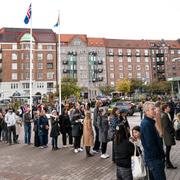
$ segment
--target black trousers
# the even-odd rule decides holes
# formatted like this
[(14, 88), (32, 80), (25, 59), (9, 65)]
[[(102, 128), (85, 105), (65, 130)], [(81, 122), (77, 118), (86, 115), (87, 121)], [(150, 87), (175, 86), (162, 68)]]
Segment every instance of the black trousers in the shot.
[(102, 142), (101, 148), (102, 154), (105, 154), (107, 149), (107, 142)]
[(94, 128), (95, 126), (95, 132), (96, 134), (95, 139), (95, 143), (93, 149), (94, 150), (99, 151), (100, 146), (99, 135), (99, 127), (98, 129), (95, 125)]
[(68, 133), (69, 143), (70, 144), (72, 145), (73, 144), (72, 135), (70, 132), (66, 133), (68, 132), (63, 132), (62, 135), (62, 139), (63, 145), (66, 145), (67, 143), (67, 135)]
[(166, 164), (169, 164), (167, 165), (171, 164), (170, 157), (171, 146), (167, 146), (166, 144), (166, 154), (165, 152), (166, 160)]
[(75, 136), (74, 139), (74, 149), (76, 149), (80, 148), (81, 142), (81, 136)]
[(12, 138), (11, 137), (13, 133), (13, 142), (16, 143), (16, 130), (15, 125), (13, 126), (7, 127), (8, 129), (8, 143), (11, 144), (12, 142)]
[(58, 136), (54, 136), (56, 137), (52, 137), (52, 148), (58, 148), (57, 142), (58, 140)]

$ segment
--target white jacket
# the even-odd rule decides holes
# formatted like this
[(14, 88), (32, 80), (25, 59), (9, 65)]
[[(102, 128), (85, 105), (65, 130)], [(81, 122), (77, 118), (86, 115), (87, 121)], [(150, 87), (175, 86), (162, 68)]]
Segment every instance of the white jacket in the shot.
[(16, 115), (13, 111), (12, 113), (8, 112), (7, 113), (5, 116), (5, 122), (7, 123), (7, 127), (14, 126), (16, 123)]

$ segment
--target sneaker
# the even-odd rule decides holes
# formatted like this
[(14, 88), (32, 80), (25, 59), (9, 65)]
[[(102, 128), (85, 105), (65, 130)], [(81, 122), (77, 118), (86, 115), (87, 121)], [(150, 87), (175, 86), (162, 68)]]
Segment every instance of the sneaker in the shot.
[(79, 152), (78, 149), (74, 149), (74, 153), (78, 153)]
[(109, 155), (105, 154), (102, 154), (100, 157), (103, 159), (109, 158)]
[(92, 150), (92, 153), (97, 154), (100, 152), (96, 150)]
[(67, 148), (68, 146), (67, 145), (63, 145), (63, 148)]
[(40, 146), (39, 149), (44, 149), (44, 146)]
[(79, 153), (80, 152), (83, 152), (83, 148), (78, 148)]

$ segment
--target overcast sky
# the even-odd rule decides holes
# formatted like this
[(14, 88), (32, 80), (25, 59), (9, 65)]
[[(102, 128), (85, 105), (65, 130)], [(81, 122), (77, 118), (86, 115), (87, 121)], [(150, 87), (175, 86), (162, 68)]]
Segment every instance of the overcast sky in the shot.
[[(66, 34), (86, 34), (90, 37), (100, 37), (122, 39), (172, 39), (172, 40), (180, 38), (180, 0), (32, 0), (32, 11), (33, 15), (32, 18), (33, 28), (53, 28), (53, 25), (57, 22), (58, 10), (60, 10), (61, 18), (61, 33)], [(30, 0), (0, 0), (0, 28), (5, 27), (30, 27), (25, 25), (23, 21), (30, 3)]]

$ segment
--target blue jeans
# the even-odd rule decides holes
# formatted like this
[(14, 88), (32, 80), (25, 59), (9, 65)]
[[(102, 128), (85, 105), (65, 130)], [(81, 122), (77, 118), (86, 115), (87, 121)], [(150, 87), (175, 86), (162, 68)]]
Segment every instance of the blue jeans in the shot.
[(164, 171), (165, 167), (165, 161), (160, 159), (155, 159), (157, 160), (154, 160), (147, 162), (146, 163), (148, 167), (149, 171), (149, 179), (152, 180), (166, 180), (165, 169)]
[(48, 134), (41, 134), (43, 135), (39, 135), (40, 145), (41, 146), (46, 146), (48, 143)]
[(31, 136), (31, 124), (24, 124), (24, 134), (25, 132), (24, 136), (24, 140), (25, 144), (30, 144)]

